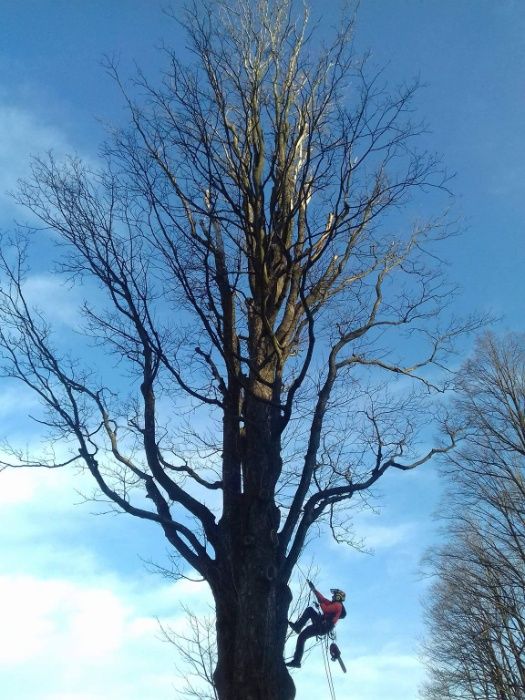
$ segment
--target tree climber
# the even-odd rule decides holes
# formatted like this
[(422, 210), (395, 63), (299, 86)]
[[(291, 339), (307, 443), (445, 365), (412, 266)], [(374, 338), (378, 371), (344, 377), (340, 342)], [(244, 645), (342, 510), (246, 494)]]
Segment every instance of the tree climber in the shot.
[[(338, 589), (331, 589), (332, 597), (331, 601), (324, 597), (320, 592), (316, 590), (312, 582), (308, 580), (307, 583), (319, 602), (320, 606), (322, 612), (318, 612), (311, 607), (307, 607), (299, 619), (295, 622), (289, 622), (290, 627), (299, 635), (297, 640), (296, 647), (293, 659), (285, 665), (291, 667), (300, 668), (306, 640), (312, 637), (320, 637), (330, 633), (339, 619), (343, 619), (346, 615), (346, 611), (343, 604), (346, 596), (344, 592)], [(311, 621), (310, 625), (304, 629), (303, 628), (307, 621)]]

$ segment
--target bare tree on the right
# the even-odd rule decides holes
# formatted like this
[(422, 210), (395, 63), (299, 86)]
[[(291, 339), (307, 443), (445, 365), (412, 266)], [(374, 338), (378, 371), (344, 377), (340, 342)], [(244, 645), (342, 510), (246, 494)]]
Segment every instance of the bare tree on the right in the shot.
[(430, 678), (421, 695), (428, 700), (523, 700), (525, 696), (525, 336), (516, 334), (500, 339), (487, 333), (479, 341), (475, 354), (462, 369), (459, 380), (458, 418), (468, 427), (467, 437), (461, 449), (449, 458), (452, 508), (447, 514), (448, 542), (430, 553), (428, 559), (436, 580), (431, 589), (428, 605), (429, 639), (424, 647)]

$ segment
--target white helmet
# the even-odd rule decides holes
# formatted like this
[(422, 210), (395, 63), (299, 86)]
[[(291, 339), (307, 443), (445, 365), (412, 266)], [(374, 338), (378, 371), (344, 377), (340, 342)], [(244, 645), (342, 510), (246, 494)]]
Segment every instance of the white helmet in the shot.
[(334, 600), (341, 603), (345, 601), (346, 596), (345, 592), (339, 589), (330, 589), (331, 592)]

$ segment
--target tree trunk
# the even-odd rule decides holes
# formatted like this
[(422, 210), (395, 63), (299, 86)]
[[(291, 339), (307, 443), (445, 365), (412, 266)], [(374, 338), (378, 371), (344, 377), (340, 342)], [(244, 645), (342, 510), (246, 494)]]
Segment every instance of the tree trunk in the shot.
[(259, 497), (251, 498), (245, 493), (239, 496), (239, 506), (221, 526), (225, 535), (222, 542), (225, 546), (218, 557), (219, 574), (212, 588), (216, 605), (218, 662), (214, 676), (215, 684), (220, 700), (294, 700), (295, 688), (284, 662), (283, 653), (287, 630), (288, 610), (292, 597), (288, 584), (279, 578), (280, 555), (275, 534), (279, 513), (272, 499)]
[[(279, 594), (276, 586), (272, 585), (264, 600), (253, 595), (240, 596), (237, 610), (233, 609), (226, 601), (216, 599), (217, 609), (217, 639), (218, 661), (214, 676), (214, 680), (220, 700), (293, 700), (295, 696), (295, 688), (284, 662), (283, 653), (287, 621), (286, 613), (291, 596), (287, 587), (282, 588)], [(278, 602), (279, 597), (286, 597), (286, 603)]]
[(283, 574), (284, 554), (279, 545), (278, 532), (281, 514), (275, 503), (275, 486), (282, 467), (279, 422), (279, 393), (275, 360), (267, 362), (272, 353), (263, 334), (261, 313), (252, 316), (253, 338), (258, 338), (251, 348), (252, 366), (259, 369), (251, 372), (249, 388), (244, 392), (243, 427), (237, 440), (233, 439), (227, 444), (233, 450), (238, 449), (234, 459), (225, 448), (223, 461), (240, 465), (241, 479), (238, 492), (225, 495), (223, 514), (219, 527), (221, 531), (220, 546), (217, 555), (218, 574), (212, 588), (216, 605), (218, 662), (214, 677), (219, 700), (294, 700), (295, 688), (284, 662), (283, 654), (287, 630), (288, 610), (292, 596)]
[[(294, 700), (295, 688), (284, 662), (283, 653), (287, 623), (287, 611), (291, 595), (287, 586), (279, 586), (255, 579), (250, 586), (249, 576), (245, 576), (245, 586), (253, 590), (240, 591), (235, 601), (228, 601), (229, 596), (216, 596), (218, 662), (214, 678), (219, 700)], [(263, 587), (267, 593), (262, 594)]]

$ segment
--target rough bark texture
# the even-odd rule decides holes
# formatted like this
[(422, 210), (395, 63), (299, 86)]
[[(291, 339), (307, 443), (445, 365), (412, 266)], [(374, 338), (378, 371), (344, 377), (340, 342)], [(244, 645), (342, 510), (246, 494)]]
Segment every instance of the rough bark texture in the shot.
[[(232, 564), (237, 573), (233, 587), (229, 570), (219, 582), (220, 589), (214, 592), (217, 616), (218, 663), (214, 678), (219, 697), (228, 700), (243, 698), (247, 700), (289, 700), (295, 696), (294, 686), (285, 666), (282, 653), (287, 629), (287, 610), (292, 597), (287, 585), (280, 584), (273, 573), (276, 563), (275, 547), (265, 555), (257, 551), (257, 557), (250, 556), (257, 540), (241, 545), (232, 556)], [(249, 524), (256, 539), (258, 530), (253, 518)], [(264, 537), (269, 533), (265, 526), (259, 534)], [(268, 572), (272, 572), (272, 578), (268, 579)]]
[(284, 662), (283, 651), (287, 629), (288, 610), (292, 597), (287, 583), (288, 577), (284, 571), (285, 557), (279, 542), (280, 513), (275, 501), (275, 486), (282, 467), (281, 461), (279, 409), (271, 404), (271, 392), (276, 383), (275, 370), (267, 361), (271, 354), (266, 351), (264, 333), (259, 323), (254, 322), (250, 336), (257, 339), (252, 345), (252, 365), (263, 368), (249, 379), (244, 408), (245, 422), (240, 449), (242, 488), (224, 511), (218, 526), (223, 533), (219, 569), (212, 588), (216, 604), (218, 664), (214, 677), (219, 698), (226, 700), (241, 698), (248, 700), (291, 700), (295, 695), (295, 688)]

